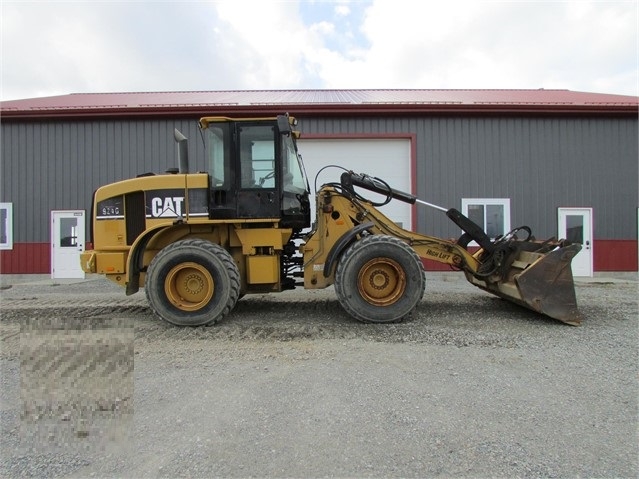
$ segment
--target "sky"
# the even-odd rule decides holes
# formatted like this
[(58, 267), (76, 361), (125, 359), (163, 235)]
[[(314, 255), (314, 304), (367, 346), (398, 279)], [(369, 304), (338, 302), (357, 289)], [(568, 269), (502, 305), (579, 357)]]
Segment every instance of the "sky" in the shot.
[(576, 1), (334, 0), (104, 1), (0, 0), (1, 34), (0, 100), (9, 100), (78, 93), (177, 91), (312, 89), (558, 89), (639, 96), (639, 0), (615, 1)]

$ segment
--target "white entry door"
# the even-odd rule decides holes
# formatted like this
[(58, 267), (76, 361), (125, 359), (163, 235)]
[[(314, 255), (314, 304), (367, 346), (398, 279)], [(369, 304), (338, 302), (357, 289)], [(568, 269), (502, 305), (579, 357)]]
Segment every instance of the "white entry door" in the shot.
[(85, 278), (84, 273), (80, 266), (80, 253), (84, 250), (85, 236), (85, 210), (67, 210), (63, 211), (51, 211), (51, 278)]
[(573, 276), (589, 277), (593, 277), (593, 239), (592, 208), (558, 208), (558, 238), (566, 239), (572, 242), (582, 244), (582, 250), (572, 259), (572, 268)]

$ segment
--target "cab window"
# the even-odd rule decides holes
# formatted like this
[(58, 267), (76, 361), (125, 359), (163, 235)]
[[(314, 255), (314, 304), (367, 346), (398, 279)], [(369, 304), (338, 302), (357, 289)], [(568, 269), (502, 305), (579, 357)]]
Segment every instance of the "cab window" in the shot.
[(220, 124), (218, 125), (211, 125), (207, 128), (208, 142), (208, 170), (211, 177), (211, 186), (214, 188), (222, 188), (227, 189), (231, 186), (232, 176), (230, 173), (231, 164), (230, 166), (229, 129), (227, 124)]
[(241, 126), (239, 129), (239, 148), (241, 179), (241, 188), (275, 188), (275, 130), (273, 125), (260, 125), (258, 126)]
[(306, 180), (298, 153), (294, 143), (290, 135), (282, 135), (282, 142), (283, 166), (283, 190), (287, 192), (295, 193), (299, 194), (304, 193), (307, 189), (307, 184)]

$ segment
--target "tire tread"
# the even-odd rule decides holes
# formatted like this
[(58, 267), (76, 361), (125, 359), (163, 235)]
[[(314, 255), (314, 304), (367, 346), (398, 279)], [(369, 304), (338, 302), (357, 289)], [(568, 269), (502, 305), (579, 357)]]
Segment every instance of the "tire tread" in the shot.
[[(387, 235), (369, 235), (355, 242), (348, 247), (339, 260), (336, 270), (335, 277), (335, 288), (339, 301), (348, 314), (360, 321), (365, 323), (400, 322), (409, 316), (415, 308), (416, 304), (422, 299), (425, 291), (425, 282), (421, 260), (419, 256), (409, 245), (395, 237)], [(350, 263), (353, 257), (358, 254), (365, 248), (370, 248), (370, 246), (399, 248), (410, 255), (413, 261), (417, 263), (422, 271), (418, 294), (419, 298), (415, 305), (408, 311), (396, 318), (385, 320), (375, 320), (368, 317), (356, 308), (350, 298), (351, 294), (346, 275), (350, 273)]]
[(175, 250), (182, 248), (188, 248), (198, 250), (202, 250), (216, 257), (222, 264), (228, 274), (229, 282), (229, 297), (222, 311), (217, 315), (209, 320), (191, 325), (193, 326), (210, 325), (214, 324), (229, 314), (235, 306), (239, 298), (240, 292), (240, 273), (232, 257), (229, 252), (219, 245), (203, 239), (185, 239), (170, 244), (161, 250), (153, 259), (148, 267), (147, 276), (147, 284), (145, 287), (145, 293), (153, 314), (160, 319), (177, 325), (177, 323), (168, 319), (162, 315), (162, 312), (157, 310), (157, 306), (153, 297), (152, 288), (163, 287), (163, 285), (148, 284), (149, 280), (154, 277), (156, 268), (161, 267), (162, 259), (169, 255)]

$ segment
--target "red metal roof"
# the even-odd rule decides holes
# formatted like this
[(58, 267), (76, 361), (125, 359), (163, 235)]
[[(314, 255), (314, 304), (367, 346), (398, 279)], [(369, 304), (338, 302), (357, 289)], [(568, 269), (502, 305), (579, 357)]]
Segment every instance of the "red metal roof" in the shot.
[(464, 113), (635, 113), (639, 112), (639, 97), (633, 96), (542, 89), (534, 90), (440, 90), (399, 89), (395, 90), (262, 90), (166, 92), (107, 93), (74, 94), (0, 102), (0, 111), (3, 118), (21, 118), (84, 117), (170, 115), (235, 114), (262, 113), (288, 111), (295, 114), (349, 114)]

